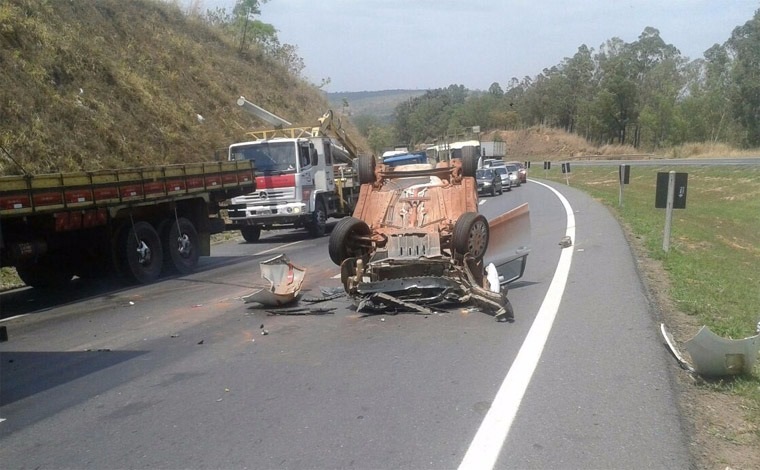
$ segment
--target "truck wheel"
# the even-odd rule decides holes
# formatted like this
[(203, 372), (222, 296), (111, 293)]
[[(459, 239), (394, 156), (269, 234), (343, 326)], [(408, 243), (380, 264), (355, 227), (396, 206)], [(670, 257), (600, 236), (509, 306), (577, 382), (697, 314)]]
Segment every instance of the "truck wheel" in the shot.
[(258, 226), (246, 226), (241, 229), (241, 234), (246, 242), (251, 243), (257, 242), (260, 238), (261, 232), (261, 228)]
[(374, 183), (376, 179), (375, 174), (376, 161), (374, 155), (362, 155), (358, 157), (357, 169), (359, 178), (359, 184)]
[(468, 253), (476, 260), (481, 260), (485, 253), (488, 246), (489, 236), (489, 226), (487, 221), (483, 215), (473, 212), (466, 212), (459, 217), (455, 224), (452, 239), (452, 245), (453, 251), (460, 255), (464, 255)]
[(476, 147), (472, 146), (466, 146), (462, 148), (462, 170), (463, 176), (468, 177), (474, 177), (478, 166), (478, 156)]
[(169, 254), (164, 256), (164, 266), (167, 270), (177, 272), (181, 274), (188, 274), (192, 273), (197, 265), (199, 257), (199, 241), (197, 231), (192, 223), (188, 219), (180, 217), (176, 220), (170, 219), (166, 221), (168, 226), (161, 231), (164, 252)]
[(59, 259), (59, 262), (46, 256), (44, 256), (35, 261), (31, 261), (23, 262), (16, 266), (17, 273), (23, 282), (29, 286), (40, 289), (58, 289), (66, 287), (73, 277), (73, 273), (69, 268), (71, 264)]
[(311, 237), (316, 238), (324, 236), (326, 232), (326, 226), (327, 216), (323, 201), (317, 201), (314, 213), (312, 215), (312, 219), (306, 226), (308, 232)]
[(120, 261), (121, 274), (128, 279), (145, 284), (152, 282), (158, 278), (161, 272), (163, 264), (163, 252), (159, 235), (152, 225), (147, 222), (141, 221), (136, 223), (131, 227), (126, 227), (120, 239)]
[(368, 225), (363, 221), (354, 217), (347, 217), (338, 222), (332, 232), (329, 239), (328, 248), (330, 258), (336, 265), (340, 266), (344, 260), (350, 257), (360, 258), (365, 255), (367, 251), (365, 247), (360, 244), (359, 237), (370, 235), (370, 230)]

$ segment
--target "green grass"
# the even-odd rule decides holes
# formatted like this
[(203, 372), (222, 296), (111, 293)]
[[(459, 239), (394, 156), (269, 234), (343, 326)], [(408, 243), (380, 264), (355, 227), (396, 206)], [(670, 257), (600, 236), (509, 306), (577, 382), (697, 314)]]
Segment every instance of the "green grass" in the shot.
[[(573, 167), (569, 182), (572, 187), (580, 188), (613, 209), (641, 242), (648, 256), (661, 262), (671, 283), (670, 296), (679, 310), (694, 317), (700, 323), (708, 326), (719, 335), (736, 339), (754, 335), (757, 323), (760, 319), (760, 166), (741, 166), (711, 167), (695, 165), (672, 167), (644, 167), (632, 166), (630, 184), (624, 187), (623, 206), (619, 206), (618, 166)], [(672, 170), (689, 173), (686, 209), (674, 210), (670, 249), (667, 253), (662, 249), (666, 210), (654, 208), (656, 173)], [(749, 402), (747, 411), (754, 421), (760, 419), (760, 364), (750, 376), (710, 383), (711, 387), (747, 398)], [(535, 176), (565, 183), (565, 177), (557, 170), (551, 170), (547, 176), (541, 169)]]

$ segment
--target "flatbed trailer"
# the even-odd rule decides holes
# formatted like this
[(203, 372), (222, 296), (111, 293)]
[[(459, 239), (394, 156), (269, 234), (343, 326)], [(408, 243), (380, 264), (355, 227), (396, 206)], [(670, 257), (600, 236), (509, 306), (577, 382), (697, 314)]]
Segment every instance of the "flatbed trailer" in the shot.
[(190, 273), (196, 268), (199, 256), (210, 256), (211, 235), (226, 229), (221, 212), (228, 199), (255, 191), (254, 167), (251, 161), (208, 162), (114, 170), (0, 177), (0, 266), (15, 267), (21, 279), (28, 285), (40, 288), (64, 287), (75, 275), (84, 278), (99, 278), (114, 272), (131, 282), (146, 283), (154, 281), (163, 273)]

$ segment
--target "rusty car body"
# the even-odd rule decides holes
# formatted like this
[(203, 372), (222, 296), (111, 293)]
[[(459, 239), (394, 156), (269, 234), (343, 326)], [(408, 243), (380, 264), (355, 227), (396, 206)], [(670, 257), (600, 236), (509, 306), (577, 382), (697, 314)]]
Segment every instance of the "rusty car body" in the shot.
[[(385, 165), (368, 156), (360, 157), (357, 163), (361, 187), (358, 201), (352, 216), (342, 219), (332, 231), (329, 242), (329, 253), (332, 261), (341, 267), (341, 279), (346, 292), (357, 300), (358, 310), (368, 312), (396, 311), (433, 312), (431, 305), (473, 303), (499, 320), (513, 320), (513, 310), (505, 287), (507, 283), (522, 276), (528, 251), (529, 222), (527, 206), (504, 220), (509, 224), (519, 220), (519, 240), (514, 247), (505, 249), (498, 240), (494, 245), (501, 251), (488, 250), (492, 227), (483, 215), (478, 213), (478, 197), (475, 176), (478, 156), (474, 148), (464, 147), (460, 158), (395, 166)], [(494, 275), (488, 276), (486, 267), (493, 263), (489, 270)]]

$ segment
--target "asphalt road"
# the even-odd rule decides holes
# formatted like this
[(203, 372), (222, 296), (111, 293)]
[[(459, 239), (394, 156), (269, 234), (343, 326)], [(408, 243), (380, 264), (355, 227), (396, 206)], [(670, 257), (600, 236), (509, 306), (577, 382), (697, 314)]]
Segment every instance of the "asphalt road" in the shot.
[[(297, 231), (267, 234), (255, 245), (236, 241), (214, 246), (196, 274), (136, 287), (74, 283), (69, 291), (51, 297), (26, 289), (0, 294), (0, 311), (10, 338), (0, 350), (0, 468), (229, 468), (276, 469), (619, 468), (689, 468), (688, 440), (679, 416), (671, 374), (675, 368), (659, 338), (656, 315), (649, 304), (623, 233), (607, 209), (571, 187), (533, 181), (500, 196), (483, 198), (481, 210), (489, 219), (526, 201), (531, 205), (532, 247), (525, 275), (508, 292), (516, 314), (515, 323), (499, 323), (481, 312), (460, 308), (434, 315), (359, 315), (344, 297), (315, 305), (336, 310), (326, 314), (272, 316), (239, 300), (262, 283), (257, 263), (279, 252), (308, 269), (304, 297), (320, 297), (320, 287), (339, 288), (338, 269), (327, 257), (327, 237), (314, 240)], [(561, 248), (558, 241), (573, 232), (573, 247)]]

